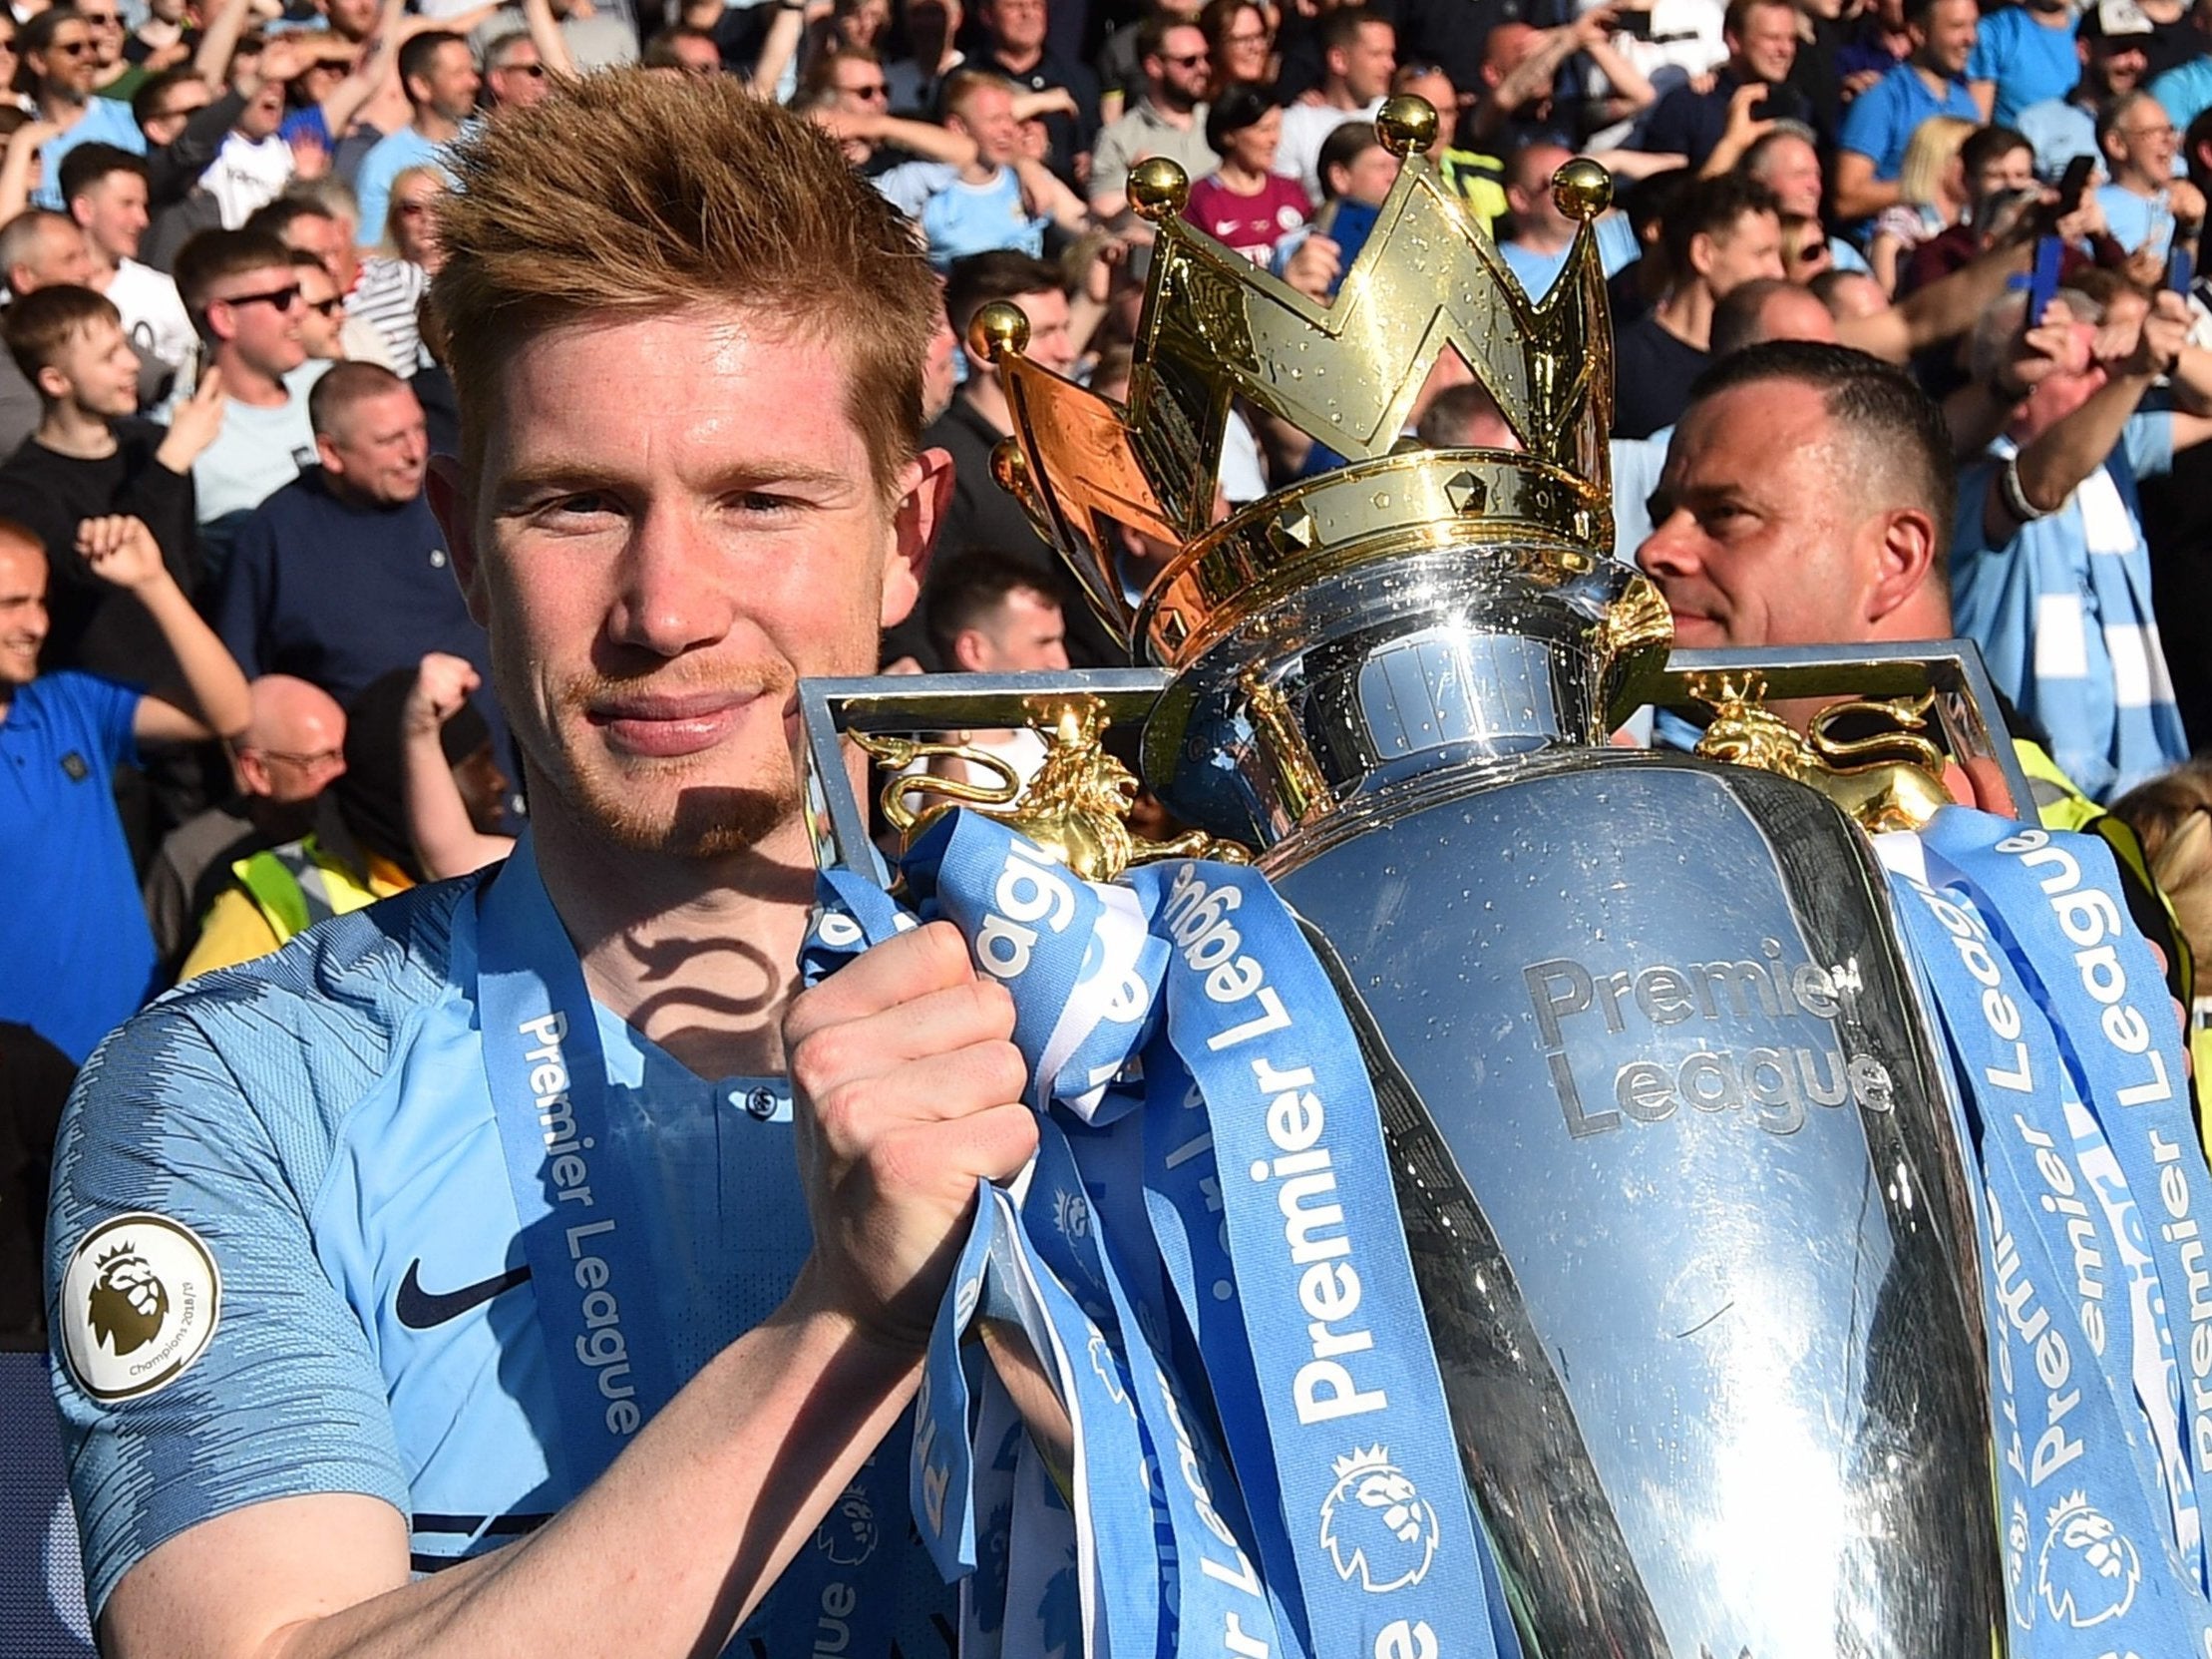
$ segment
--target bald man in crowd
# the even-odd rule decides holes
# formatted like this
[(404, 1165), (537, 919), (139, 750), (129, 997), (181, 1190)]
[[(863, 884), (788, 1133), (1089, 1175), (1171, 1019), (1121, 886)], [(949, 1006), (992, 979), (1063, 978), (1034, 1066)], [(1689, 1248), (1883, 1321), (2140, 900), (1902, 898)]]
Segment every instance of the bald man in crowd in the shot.
[(316, 800), (344, 770), (345, 713), (325, 690), (293, 675), (268, 673), (250, 683), (251, 719), (231, 750), (232, 797), (184, 822), (165, 839), (144, 879), (143, 893), (165, 984), (172, 981), (210, 902), (228, 880), (232, 863), (302, 836), (312, 827)]

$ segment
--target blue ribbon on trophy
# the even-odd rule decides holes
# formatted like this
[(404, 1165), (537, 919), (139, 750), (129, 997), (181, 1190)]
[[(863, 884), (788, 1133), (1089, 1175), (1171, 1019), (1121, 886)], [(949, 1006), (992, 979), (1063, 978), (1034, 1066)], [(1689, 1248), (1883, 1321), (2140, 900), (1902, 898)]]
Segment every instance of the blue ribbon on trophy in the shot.
[(2212, 1288), (2199, 1232), (2212, 1192), (2196, 1142), (2163, 976), (2126, 916), (2108, 851), (2096, 837), (2047, 832), (1961, 809), (1946, 809), (1921, 837), (1882, 838), (1898, 912), (1951, 1051), (1968, 1141), (1982, 1180), (1980, 1234), (2005, 1571), (2016, 1655), (2194, 1654), (2212, 1651), (2201, 1512), (2212, 1452)]
[[(963, 1580), (962, 1624), (984, 1651), (1055, 1652), (1074, 1631), (1090, 1654), (1371, 1655), (1391, 1659), (1518, 1652), (1473, 1516), (1391, 1190), (1375, 1101), (1342, 1010), (1292, 918), (1264, 878), (1249, 869), (1188, 860), (1136, 870), (1114, 887), (1082, 882), (1001, 823), (963, 811), (932, 827), (904, 860), (912, 914), (859, 875), (830, 870), (805, 958), (812, 979), (922, 916), (960, 924), (978, 964), (1012, 992), (1041, 1127), (1038, 1157), (1007, 1189), (985, 1184), (931, 1340), (915, 1430), (914, 1512), (942, 1572)], [(960, 1340), (978, 1315), (1021, 1330), (1074, 1430), (1067, 1509), (1059, 1511), (1035, 1447), (1013, 1432), (1002, 1385)], [(1071, 1530), (1075, 1571), (1035, 1571)]]

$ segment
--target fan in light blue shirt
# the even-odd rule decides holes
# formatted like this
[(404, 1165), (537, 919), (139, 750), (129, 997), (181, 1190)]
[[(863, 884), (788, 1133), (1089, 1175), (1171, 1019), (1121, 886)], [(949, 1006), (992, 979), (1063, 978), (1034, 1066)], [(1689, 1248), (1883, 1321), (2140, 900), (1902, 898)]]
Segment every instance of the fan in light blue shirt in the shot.
[(941, 271), (958, 258), (981, 252), (1008, 249), (1036, 256), (1041, 253), (1045, 220), (1029, 213), (1017, 175), (1011, 167), (1000, 167), (986, 183), (970, 184), (961, 177), (961, 170), (949, 164), (920, 161), (897, 166), (876, 181), (877, 188), (923, 230), (929, 262)]
[(76, 148), (87, 143), (106, 143), (136, 155), (146, 155), (146, 142), (128, 104), (97, 97), (87, 100), (83, 115), (63, 133), (46, 141), (40, 149), (41, 184), (32, 196), (32, 205), (56, 211), (66, 211), (60, 189), (61, 163)]
[(2171, 468), (2171, 416), (2148, 414), (2133, 417), (2113, 454), (2050, 515), (2023, 525), (2002, 541), (1988, 533), (1985, 505), (2016, 445), (2005, 439), (1962, 475), (1952, 561), (1956, 627), (1979, 644), (1996, 686), (2022, 714), (2049, 734), (2051, 758), (2090, 797), (2104, 801), (2188, 758), (2189, 746), (2182, 729), (2151, 604), (2149, 559), (2134, 506), (2134, 479)]
[(2049, 8), (2021, 4), (2000, 9), (1983, 18), (1967, 72), (1968, 81), (1978, 94), (1986, 88), (1993, 104), (1992, 119), (1997, 125), (2014, 126), (2023, 110), (2043, 100), (2062, 97), (2072, 90), (2079, 73), (2071, 15), (2063, 0)]
[(2204, 110), (2212, 107), (2212, 57), (2196, 57), (2150, 82), (2148, 90), (2164, 109), (2175, 127), (2185, 131)]
[(366, 154), (354, 181), (361, 211), (356, 241), (363, 248), (375, 248), (384, 241), (393, 182), (407, 169), (420, 166), (436, 166), (452, 187), (458, 184), (449, 164), (450, 144), (425, 138), (411, 126), (402, 128), (377, 142)]
[[(1981, 113), (1963, 81), (1947, 80), (1940, 96), (1929, 88), (1924, 74), (1913, 61), (1897, 66), (1850, 105), (1841, 129), (1838, 146), (1843, 153), (1872, 160), (1874, 181), (1894, 182), (1901, 173), (1905, 152), (1914, 131), (1928, 118), (1945, 114), (1980, 125)], [(1839, 156), (1839, 175), (1844, 158)]]

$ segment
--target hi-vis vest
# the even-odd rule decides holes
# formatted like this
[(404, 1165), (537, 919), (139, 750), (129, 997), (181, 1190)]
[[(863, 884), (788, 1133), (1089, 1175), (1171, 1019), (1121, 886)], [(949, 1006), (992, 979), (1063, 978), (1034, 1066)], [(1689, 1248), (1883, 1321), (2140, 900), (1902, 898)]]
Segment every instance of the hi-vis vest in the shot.
[(323, 920), (363, 909), (380, 898), (340, 859), (324, 850), (312, 833), (301, 841), (265, 850), (233, 864), (232, 871), (281, 944)]

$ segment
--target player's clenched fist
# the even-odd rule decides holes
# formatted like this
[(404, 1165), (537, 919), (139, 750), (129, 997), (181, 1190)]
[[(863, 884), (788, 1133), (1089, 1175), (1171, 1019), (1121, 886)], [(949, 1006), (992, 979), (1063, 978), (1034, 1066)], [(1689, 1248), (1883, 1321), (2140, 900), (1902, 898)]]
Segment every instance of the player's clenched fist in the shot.
[(879, 1340), (916, 1347), (923, 1343), (967, 1222), (977, 1178), (1004, 1179), (1018, 1170), (1037, 1144), (1033, 1114), (1020, 1102), (1027, 1069), (1012, 1041), (1014, 1005), (1003, 987), (977, 976), (958, 930), (938, 921), (871, 948), (825, 982), (793, 999), (783, 1030), (795, 1094), (799, 1152), (815, 1237), (814, 1272), (832, 1306)]

